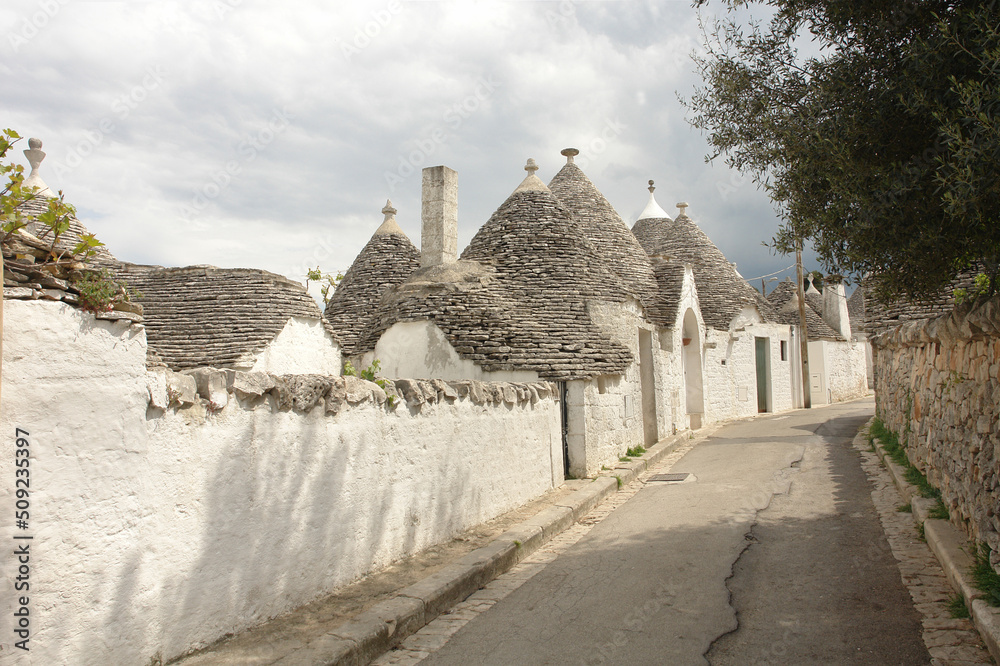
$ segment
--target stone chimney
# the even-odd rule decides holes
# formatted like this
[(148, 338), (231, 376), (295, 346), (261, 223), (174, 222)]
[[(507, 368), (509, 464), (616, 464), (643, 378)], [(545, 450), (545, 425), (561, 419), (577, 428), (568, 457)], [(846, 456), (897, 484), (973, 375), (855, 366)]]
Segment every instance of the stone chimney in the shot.
[(421, 267), (430, 267), (457, 262), (458, 250), (457, 212), (458, 208), (457, 187), (457, 172), (445, 166), (425, 167), (422, 173), (422, 202)]
[(839, 333), (847, 340), (851, 340), (851, 328), (848, 311), (845, 287), (842, 276), (837, 275), (830, 275), (823, 278), (823, 318), (830, 327)]

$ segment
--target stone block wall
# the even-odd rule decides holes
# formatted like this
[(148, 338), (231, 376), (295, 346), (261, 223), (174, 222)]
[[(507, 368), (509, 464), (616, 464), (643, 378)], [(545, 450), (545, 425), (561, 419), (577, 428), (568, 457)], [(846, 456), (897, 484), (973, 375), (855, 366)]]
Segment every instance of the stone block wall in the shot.
[(950, 314), (931, 320), (910, 322), (873, 337), (877, 413), (889, 429), (899, 433), (911, 463), (923, 471), (931, 483), (940, 489), (953, 521), (965, 528), (971, 538), (988, 543), (994, 552), (994, 567), (1000, 562), (997, 556), (1000, 549), (1000, 367), (1000, 296), (974, 307), (958, 307)]
[(0, 524), (0, 539), (13, 544), (13, 535), (31, 535), (30, 611), (32, 632), (29, 653), (13, 649), (14, 557), (0, 558), (0, 649), (4, 664), (157, 664), (291, 609), (533, 499), (562, 481), (559, 387), (547, 382), (514, 383), (402, 379), (381, 386), (355, 378), (318, 375), (289, 375), (198, 369), (181, 374), (146, 368), (145, 330), (128, 322), (101, 321), (64, 303), (6, 300), (4, 305), (3, 400), (0, 404), (0, 478), (0, 505), (14, 510), (15, 427), (29, 433), (31, 498), (28, 529), (16, 530), (12, 515)]

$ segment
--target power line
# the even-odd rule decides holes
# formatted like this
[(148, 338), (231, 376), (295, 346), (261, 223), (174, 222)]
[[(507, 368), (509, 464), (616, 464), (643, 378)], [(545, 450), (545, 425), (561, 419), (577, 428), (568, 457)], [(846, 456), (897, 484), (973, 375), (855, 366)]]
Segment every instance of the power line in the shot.
[(796, 265), (794, 263), (786, 268), (769, 274), (755, 277), (748, 280), (755, 280), (769, 277), (783, 273), (787, 271), (792, 268), (795, 268)]

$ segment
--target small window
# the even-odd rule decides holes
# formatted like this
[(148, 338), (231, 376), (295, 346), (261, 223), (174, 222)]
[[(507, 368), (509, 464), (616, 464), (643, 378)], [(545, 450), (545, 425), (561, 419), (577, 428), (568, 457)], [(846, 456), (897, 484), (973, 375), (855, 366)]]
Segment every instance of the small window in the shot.
[(781, 339), (780, 344), (780, 361), (787, 361), (787, 341)]

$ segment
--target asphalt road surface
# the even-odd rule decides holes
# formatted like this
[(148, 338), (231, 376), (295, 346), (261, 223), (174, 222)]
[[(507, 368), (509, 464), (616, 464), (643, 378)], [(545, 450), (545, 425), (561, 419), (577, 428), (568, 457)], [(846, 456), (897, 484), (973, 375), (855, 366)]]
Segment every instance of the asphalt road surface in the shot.
[(873, 411), (873, 401), (867, 400), (745, 421), (722, 427), (680, 459), (670, 470), (694, 475), (685, 483), (648, 482), (638, 493), (537, 574), (457, 632), (446, 645), (421, 662), (427, 665), (508, 664), (847, 664), (910, 665), (931, 663), (921, 639), (920, 621), (891, 554), (870, 497), (871, 490), (850, 440)]

